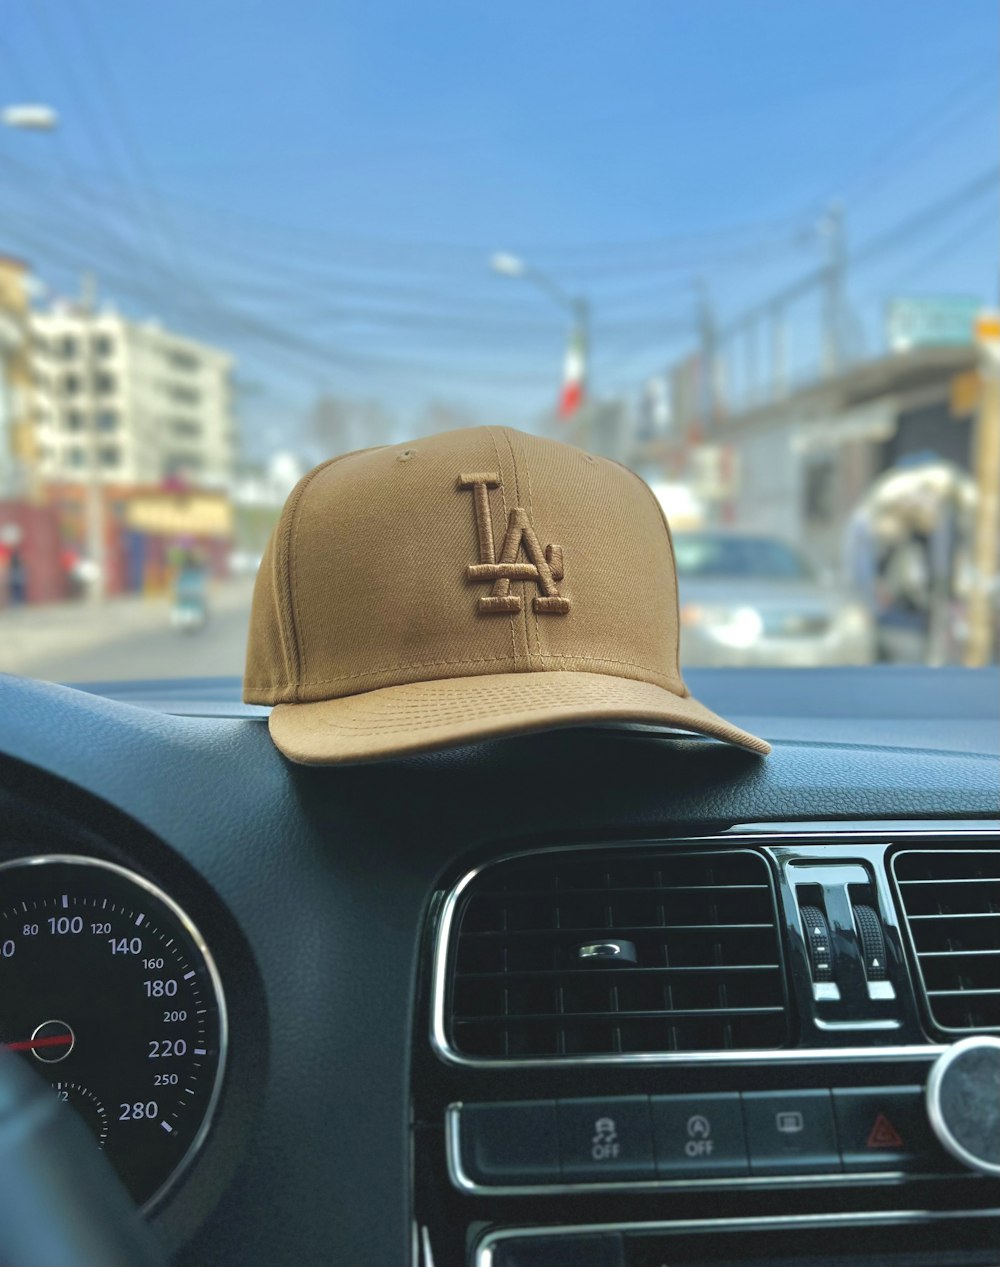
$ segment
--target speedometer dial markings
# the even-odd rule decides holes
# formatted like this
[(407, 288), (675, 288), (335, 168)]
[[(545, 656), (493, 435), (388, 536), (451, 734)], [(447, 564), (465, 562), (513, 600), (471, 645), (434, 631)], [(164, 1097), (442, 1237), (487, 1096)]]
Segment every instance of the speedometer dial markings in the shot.
[(58, 1098), (79, 1114), (90, 1128), (100, 1148), (104, 1148), (107, 1139), (109, 1124), (107, 1111), (99, 1099), (86, 1087), (74, 1081), (59, 1081), (53, 1085)]
[(57, 1095), (82, 1117), (140, 1205), (155, 1201), (196, 1151), (207, 1132), (219, 1090), (227, 1033), (220, 981), (208, 951), (190, 920), (161, 892), (138, 875), (99, 860), (54, 856), (5, 864), (0, 869), (0, 1044), (20, 1053), (51, 1080)]

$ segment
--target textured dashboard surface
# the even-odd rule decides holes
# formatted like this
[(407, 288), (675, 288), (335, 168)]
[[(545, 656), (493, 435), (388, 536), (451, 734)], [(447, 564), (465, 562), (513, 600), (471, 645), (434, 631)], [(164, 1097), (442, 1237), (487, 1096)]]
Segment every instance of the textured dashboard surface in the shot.
[[(767, 734), (772, 742), (813, 742), (988, 753), (996, 753), (1000, 744), (1000, 668), (973, 673), (957, 668), (928, 670), (909, 666), (882, 666), (857, 669), (755, 669), (748, 672), (729, 669), (693, 669), (684, 675), (696, 698), (753, 733)], [(164, 713), (205, 717), (264, 717), (269, 709), (241, 703), (241, 679), (233, 676), (202, 679), (90, 683), (81, 689)]]
[[(251, 1134), (233, 1181), (179, 1261), (386, 1264), (408, 1260), (411, 1231), (406, 1203), (409, 1043), (421, 924), (437, 879), (458, 860), (541, 842), (694, 834), (741, 821), (986, 818), (998, 811), (997, 740), (957, 727), (954, 741), (918, 750), (877, 730), (878, 746), (867, 746), (865, 722), (853, 722), (850, 742), (786, 741), (764, 726), (776, 749), (768, 760), (708, 742), (611, 731), (561, 731), (381, 765), (330, 770), (293, 767), (276, 752), (260, 717), (177, 717), (53, 685), (0, 677), (0, 787), (39, 804), (52, 804), (113, 836), (118, 820), (107, 805), (145, 827), (204, 878), (236, 919), (256, 957), (263, 994), (266, 1058), (250, 1100)], [(262, 1038), (233, 1032), (233, 1044)], [(750, 711), (729, 709), (742, 723)], [(898, 721), (901, 740), (912, 722)]]

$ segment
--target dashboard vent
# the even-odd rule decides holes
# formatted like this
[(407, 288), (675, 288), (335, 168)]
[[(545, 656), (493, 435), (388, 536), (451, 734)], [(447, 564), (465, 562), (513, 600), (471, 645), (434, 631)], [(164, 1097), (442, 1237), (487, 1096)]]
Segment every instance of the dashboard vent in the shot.
[[(787, 1014), (774, 896), (767, 862), (755, 852), (733, 852), (547, 855), (490, 866), (472, 881), (458, 909), (450, 962), (452, 971), (446, 1032), (452, 1051), (470, 1059), (526, 1059), (777, 1048), (787, 1043)], [(619, 946), (624, 957), (610, 965), (594, 947)]]
[(907, 850), (893, 856), (892, 868), (930, 1018), (939, 1029), (949, 1032), (975, 1032), (1000, 1029), (1000, 850), (948, 850)]

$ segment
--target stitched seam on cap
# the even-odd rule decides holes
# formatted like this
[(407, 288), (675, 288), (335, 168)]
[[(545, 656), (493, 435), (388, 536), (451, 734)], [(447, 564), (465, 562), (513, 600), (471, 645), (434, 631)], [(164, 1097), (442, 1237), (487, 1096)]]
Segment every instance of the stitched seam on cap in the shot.
[[(439, 660), (427, 662), (415, 662), (402, 665), (392, 665), (353, 674), (323, 679), (314, 679), (302, 682), (302, 686), (324, 685), (355, 680), (362, 677), (376, 677), (388, 673), (407, 669), (488, 663), (506, 660), (506, 655), (454, 660)], [(546, 653), (539, 658), (546, 659), (582, 661), (630, 668), (646, 673), (663, 680), (672, 680), (659, 669), (602, 656)], [(407, 683), (398, 683), (394, 685), (410, 685)], [(582, 673), (591, 670), (577, 670)]]
[[(529, 607), (533, 608), (534, 604), (528, 601), (528, 584), (522, 584), (521, 587), (523, 627), (524, 625), (526, 651), (529, 657), (531, 643), (529, 625)], [(508, 430), (504, 428), (501, 433), (510, 453), (515, 482), (516, 504), (519, 508), (522, 504), (521, 498), (517, 460)], [(531, 519), (530, 510), (527, 518)]]
[[(521, 450), (527, 485), (527, 509), (530, 522), (534, 523), (534, 519), (530, 475), (530, 465), (524, 447), (519, 438), (519, 443)], [(535, 638), (535, 652), (536, 656), (541, 654), (540, 647), (538, 616), (537, 610), (532, 602), (532, 616)]]
[(691, 694), (683, 680), (680, 663), (680, 607), (676, 560), (670, 527), (662, 505), (644, 480), (623, 463), (608, 458), (623, 470), (637, 482), (654, 505), (658, 513), (664, 528), (670, 557), (672, 563), (676, 619), (677, 623), (677, 636), (675, 648), (675, 668), (674, 675), (681, 684), (684, 696), (687, 697)]
[(383, 446), (373, 446), (368, 449), (359, 450), (332, 458), (320, 464), (305, 476), (293, 493), (288, 508), (287, 527), (283, 535), (284, 569), (287, 580), (290, 631), (294, 656), (289, 657), (286, 639), (282, 638), (286, 653), (286, 663), (294, 658), (294, 671), (289, 673), (288, 684), (296, 693), (304, 683), (300, 680), (304, 673), (304, 656), (300, 633), (301, 625), (297, 583), (298, 555), (298, 514), (305, 491), (318, 476), (329, 467), (346, 458), (360, 455)]
[(289, 595), (291, 635), (294, 662), (289, 676), (289, 684), (298, 691), (304, 671), (304, 664), (300, 636), (301, 625), (297, 591), (298, 541), (298, 513), (305, 491), (317, 476), (337, 459), (331, 459), (316, 468), (303, 479), (293, 495), (292, 503), (289, 508), (288, 524), (284, 537), (285, 567)]
[[(492, 428), (486, 428), (493, 446), (497, 462), (497, 468), (500, 478), (500, 490), (502, 502), (503, 518), (503, 532), (506, 533), (507, 514), (506, 498), (504, 488), (502, 462), (498, 446)], [(509, 618), (509, 628), (511, 640), (511, 654), (516, 670), (517, 666), (517, 660), (516, 645), (514, 633), (514, 616), (512, 613)], [(504, 657), (491, 657), (495, 659)]]
[(295, 512), (304, 489), (315, 475), (315, 471), (305, 476), (292, 492), (280, 522), (273, 565), (278, 612), (278, 625), (285, 670), (285, 685), (295, 690), (299, 676), (299, 660), (290, 574), (291, 561), (290, 540)]

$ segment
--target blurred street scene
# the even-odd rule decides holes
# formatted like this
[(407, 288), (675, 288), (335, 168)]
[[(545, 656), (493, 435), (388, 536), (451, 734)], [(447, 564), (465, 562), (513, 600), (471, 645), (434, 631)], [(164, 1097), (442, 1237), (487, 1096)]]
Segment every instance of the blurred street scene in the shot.
[[(670, 108), (629, 79), (634, 120), (591, 108), (593, 141), (611, 167), (624, 149), (649, 196), (639, 208), (626, 183), (589, 179), (558, 214), (530, 208), (532, 186), (522, 183), (502, 211), (447, 211), (445, 191), (476, 180), (466, 141), (428, 113), (427, 140), (411, 139), (404, 118), (420, 96), (388, 90), (402, 141), (370, 129), (363, 93), (340, 103), (367, 147), (346, 203), (328, 174), (330, 153), (351, 167), (339, 116), (290, 115), (284, 128), (218, 116), (205, 83), (171, 121), (189, 135), (190, 171), (153, 125), (154, 48), (180, 38), (164, 17), (150, 15), (144, 40), (66, 0), (48, 0), (10, 23), (0, 53), (0, 670), (70, 680), (240, 672), (252, 577), (284, 500), (304, 471), (330, 455), (465, 425), (506, 424), (559, 438), (632, 466), (652, 487), (672, 524), (678, 564), (685, 665), (988, 664), (1000, 654), (1000, 316), (998, 312), (997, 70), (990, 57), (949, 77), (935, 61), (938, 17), (912, 35), (911, 56), (937, 68), (891, 120), (851, 104), (848, 39), (828, 56), (787, 6), (777, 5), (801, 42), (802, 72), (824, 81), (847, 121), (804, 88), (791, 104), (764, 98), (732, 33), (694, 32), (709, 66), (732, 60), (728, 124), (696, 113), (657, 159), (672, 176), (650, 174), (647, 141)], [(741, 181), (743, 101), (754, 98), (759, 163), (771, 135), (785, 138), (788, 187)], [(264, 45), (249, 48), (229, 87), (234, 95), (266, 82)], [(867, 7), (816, 6), (811, 21), (842, 33)], [(816, 139), (793, 131), (797, 109), (838, 140), (821, 161)], [(540, 119), (551, 85), (522, 53)], [(519, 170), (500, 123), (483, 115), (482, 127), (498, 127), (495, 161)], [(415, 220), (388, 231), (378, 218), (412, 206)], [(267, 171), (302, 161), (297, 176), (270, 182)], [(337, 40), (335, 19), (322, 17), (314, 36)], [(596, 48), (612, 14), (587, 27)], [(538, 156), (558, 148), (541, 123)], [(413, 35), (433, 55), (432, 29)], [(281, 148), (301, 128), (303, 150)], [(320, 74), (307, 59), (296, 79)], [(493, 74), (478, 45), (473, 63)], [(974, 2), (984, 30), (995, 20)]]

